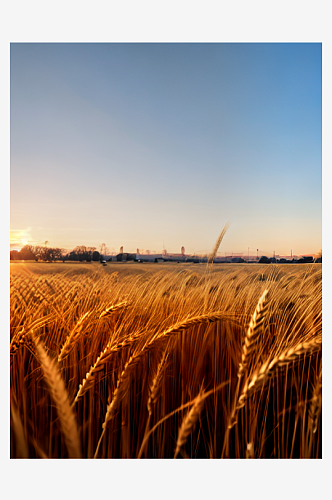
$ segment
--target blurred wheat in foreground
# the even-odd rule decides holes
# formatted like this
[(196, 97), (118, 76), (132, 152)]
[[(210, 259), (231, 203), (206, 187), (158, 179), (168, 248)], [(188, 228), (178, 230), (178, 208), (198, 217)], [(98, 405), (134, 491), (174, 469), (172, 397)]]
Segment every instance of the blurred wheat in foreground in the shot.
[(322, 458), (321, 392), (322, 384), (322, 273), (320, 264), (298, 265), (232, 264), (208, 266), (182, 264), (168, 265), (114, 264), (105, 268), (99, 264), (11, 264), (11, 312), (10, 365), (11, 399), (11, 458)]

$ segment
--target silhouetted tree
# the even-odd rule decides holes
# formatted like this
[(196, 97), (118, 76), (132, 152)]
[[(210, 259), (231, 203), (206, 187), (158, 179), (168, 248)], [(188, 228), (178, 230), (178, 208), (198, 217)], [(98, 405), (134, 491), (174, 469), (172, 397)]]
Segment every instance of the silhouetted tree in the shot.
[(315, 262), (318, 263), (322, 263), (322, 249), (320, 249), (320, 250), (315, 257)]
[(301, 257), (301, 258), (297, 260), (297, 263), (313, 263), (314, 261), (313, 257), (311, 256), (305, 256)]
[(36, 257), (33, 251), (33, 247), (29, 245), (24, 245), (26, 246), (23, 246), (19, 253), (19, 257), (18, 258), (22, 260), (35, 260)]
[(92, 254), (92, 261), (94, 261), (95, 262), (100, 260), (100, 254), (99, 252), (95, 250)]
[(10, 260), (18, 260), (19, 258), (19, 251), (17, 250), (13, 250), (11, 251), (10, 252)]
[(46, 254), (47, 249), (45, 246), (41, 246), (37, 245), (38, 246), (33, 246), (33, 250), (32, 250), (37, 260), (47, 260), (47, 252)]
[(63, 249), (44, 246), (33, 246), (32, 248), (31, 246), (31, 251), (35, 260), (49, 261), (50, 262), (57, 260), (63, 260), (64, 255), (66, 255), (67, 251)]

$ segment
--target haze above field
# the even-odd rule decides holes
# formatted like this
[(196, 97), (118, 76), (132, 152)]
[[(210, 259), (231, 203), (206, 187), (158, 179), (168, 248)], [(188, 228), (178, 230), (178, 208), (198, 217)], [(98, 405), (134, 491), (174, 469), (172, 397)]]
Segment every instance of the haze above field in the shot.
[(11, 247), (18, 248), (27, 243), (38, 245), (48, 241), (50, 246), (72, 248), (78, 245), (97, 246), (104, 241), (112, 253), (123, 246), (125, 252), (140, 250), (179, 252), (184, 245), (186, 253), (210, 252), (223, 225), (228, 219), (231, 224), (219, 250), (229, 253), (251, 252), (286, 254), (315, 254), (321, 247), (321, 44), (199, 44), (117, 44), (19, 44), (11, 44)]

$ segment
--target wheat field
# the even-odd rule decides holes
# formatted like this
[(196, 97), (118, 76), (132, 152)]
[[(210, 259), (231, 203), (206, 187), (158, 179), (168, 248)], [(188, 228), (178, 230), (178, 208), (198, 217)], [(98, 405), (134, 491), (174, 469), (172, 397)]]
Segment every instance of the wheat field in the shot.
[(221, 265), (112, 263), (104, 267), (99, 264), (71, 264), (13, 263), (10, 274), (10, 377), (11, 427), (10, 458), (318, 458), (322, 457), (322, 267), (318, 264), (286, 264), (227, 264)]

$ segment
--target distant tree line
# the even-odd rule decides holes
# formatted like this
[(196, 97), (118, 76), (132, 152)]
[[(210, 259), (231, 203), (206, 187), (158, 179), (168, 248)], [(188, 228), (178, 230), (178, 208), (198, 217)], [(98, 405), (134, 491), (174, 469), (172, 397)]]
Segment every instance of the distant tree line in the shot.
[(99, 261), (100, 259), (100, 254), (96, 249), (96, 247), (86, 247), (82, 245), (76, 247), (70, 252), (65, 255), (65, 260), (73, 261), (77, 261), (77, 260), (82, 262), (85, 261), (89, 262), (94, 261)]
[[(109, 252), (109, 250), (104, 243), (100, 245), (100, 252), (96, 250), (96, 247), (76, 246), (71, 252), (65, 249), (48, 247), (49, 246), (39, 246), (25, 245), (20, 251), (14, 250), (10, 251), (10, 260), (30, 260), (50, 262), (57, 261), (81, 261), (79, 262), (103, 261)], [(263, 256), (259, 259), (259, 263), (309, 263), (311, 262), (322, 263), (322, 250), (314, 257), (310, 256), (302, 257), (298, 259), (287, 260), (282, 258), (277, 260), (275, 257), (271, 258)], [(135, 260), (135, 254), (121, 254), (117, 260)], [(231, 259), (237, 262), (246, 262), (241, 258)], [(198, 262), (198, 259), (189, 259), (187, 261)], [(127, 257), (132, 255), (132, 257)]]
[(259, 263), (282, 263), (280, 264), (287, 263), (322, 263), (322, 256), (321, 251), (316, 257), (310, 256), (304, 256), (298, 259), (293, 258), (292, 260), (288, 260), (284, 258), (276, 259), (275, 257), (271, 258), (265, 257), (267, 256), (262, 256), (259, 261)]
[(101, 255), (96, 249), (96, 247), (77, 246), (71, 252), (65, 249), (48, 247), (46, 246), (39, 246), (25, 245), (20, 251), (14, 250), (10, 251), (10, 260), (30, 260), (50, 262), (55, 261), (84, 261), (88, 262), (101, 260)]

